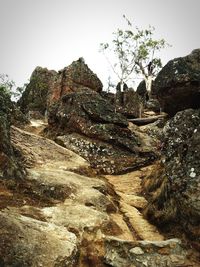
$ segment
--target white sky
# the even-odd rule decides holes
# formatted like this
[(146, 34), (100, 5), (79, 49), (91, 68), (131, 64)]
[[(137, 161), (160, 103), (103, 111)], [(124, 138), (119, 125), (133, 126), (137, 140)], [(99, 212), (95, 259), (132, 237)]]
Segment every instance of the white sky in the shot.
[(98, 52), (100, 43), (109, 41), (112, 37), (112, 32), (124, 26), (125, 22), (122, 16), (124, 14), (139, 27), (147, 27), (149, 24), (156, 27), (156, 37), (165, 39), (174, 46), (165, 50), (161, 55), (164, 64), (171, 59), (188, 54), (195, 48), (200, 48), (200, 0), (0, 0), (0, 73), (6, 73), (15, 81), (18, 86), (22, 86), (29, 79), (32, 72), (36, 66), (39, 66), (57, 70), (61, 69), (80, 57), (84, 57), (87, 64), (98, 76), (104, 82), (105, 88), (107, 79), (111, 72), (102, 54)]

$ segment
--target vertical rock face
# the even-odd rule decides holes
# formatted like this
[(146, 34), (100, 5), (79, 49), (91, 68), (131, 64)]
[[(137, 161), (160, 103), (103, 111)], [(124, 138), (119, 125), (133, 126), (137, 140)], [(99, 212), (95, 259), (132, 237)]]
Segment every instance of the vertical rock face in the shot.
[(181, 57), (170, 61), (165, 65), (156, 78), (153, 92), (157, 97), (160, 103), (163, 110), (173, 116), (177, 112), (189, 108), (200, 108), (200, 49), (195, 49), (192, 53), (185, 57)]
[(12, 104), (9, 96), (1, 87), (0, 89), (0, 174), (6, 178), (22, 178), (23, 176), (23, 169), (19, 164), (16, 159), (14, 153), (13, 148), (10, 141), (10, 124), (11, 118)]
[[(150, 193), (155, 191), (147, 208), (147, 214), (155, 221), (161, 223), (165, 223), (171, 220), (179, 221), (191, 238), (200, 239), (200, 230), (199, 226), (200, 218), (200, 201), (199, 197), (200, 193), (200, 126), (200, 110), (195, 110), (189, 109), (178, 113), (165, 125), (164, 130), (163, 149), (164, 161), (161, 166), (161, 170), (154, 172), (150, 178), (150, 182), (147, 188)], [(152, 181), (154, 185), (152, 186)]]

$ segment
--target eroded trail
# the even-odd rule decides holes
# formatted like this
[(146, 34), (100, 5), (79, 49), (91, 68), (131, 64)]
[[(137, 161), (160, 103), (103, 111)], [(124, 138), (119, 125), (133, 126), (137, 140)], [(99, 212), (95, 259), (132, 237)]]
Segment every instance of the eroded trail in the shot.
[(141, 169), (141, 170), (122, 175), (107, 175), (106, 177), (110, 184), (112, 184), (115, 191), (120, 197), (120, 210), (124, 215), (128, 222), (130, 227), (135, 231), (138, 240), (142, 240), (161, 241), (165, 239), (158, 231), (155, 226), (149, 223), (143, 216), (139, 210), (141, 210), (145, 207), (147, 203), (145, 198), (141, 195), (142, 191), (141, 184), (141, 179), (147, 174), (149, 170), (152, 166), (146, 167)]
[[(7, 198), (13, 198), (8, 207), (0, 212), (0, 227), (9, 233), (5, 238), (11, 248), (8, 261), (13, 262), (19, 266), (42, 266), (46, 267), (61, 266), (114, 266), (118, 267), (145, 266), (187, 266), (186, 254), (180, 245), (180, 241), (176, 239), (165, 241), (161, 233), (145, 219), (140, 211), (146, 206), (146, 199), (142, 196), (141, 179), (146, 176), (153, 166), (149, 166), (137, 171), (122, 175), (108, 175), (99, 177), (84, 159), (72, 152), (58, 145), (54, 142), (38, 135), (45, 125), (42, 121), (33, 123), (27, 128), (29, 132), (12, 127), (12, 142), (16, 149), (20, 151), (23, 160), (28, 169), (27, 182), (20, 188), (23, 201), (14, 204), (14, 199), (16, 195), (17, 188), (11, 190)], [(36, 200), (31, 202), (27, 195)]]

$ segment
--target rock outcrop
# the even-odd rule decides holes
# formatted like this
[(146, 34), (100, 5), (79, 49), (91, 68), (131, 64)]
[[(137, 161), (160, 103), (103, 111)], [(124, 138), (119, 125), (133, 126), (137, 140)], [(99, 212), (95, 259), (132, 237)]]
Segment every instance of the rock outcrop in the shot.
[(10, 133), (11, 115), (13, 106), (9, 96), (1, 87), (0, 90), (0, 176), (2, 176), (5, 178), (9, 178), (18, 179), (23, 177), (24, 175), (24, 170), (23, 168), (16, 158), (10, 139)]
[(148, 92), (146, 88), (146, 85), (145, 80), (142, 80), (139, 84), (137, 88), (136, 92), (141, 98), (144, 104), (149, 100), (149, 96)]
[(122, 92), (117, 92), (115, 96), (115, 107), (116, 111), (122, 114), (128, 118), (136, 118), (140, 117), (142, 112), (143, 106), (142, 102), (138, 94), (132, 89), (127, 89), (126, 91)]
[(200, 108), (200, 49), (195, 49), (192, 53), (185, 57), (177, 58), (168, 62), (159, 73), (155, 81), (153, 93), (157, 96), (163, 110), (173, 116), (177, 112), (189, 108)]
[(165, 241), (136, 241), (138, 242), (122, 240), (115, 238), (109, 238), (105, 240), (106, 244), (106, 252), (105, 261), (109, 266), (118, 267), (146, 267), (144, 266), (151, 267), (156, 267), (154, 266), (163, 267), (173, 267), (182, 266), (184, 267), (186, 263), (185, 259), (186, 257), (186, 253), (181, 246), (181, 241), (177, 239), (173, 239)]
[(151, 151), (143, 150), (140, 143), (140, 139), (132, 132), (128, 128), (128, 122), (124, 116), (116, 112), (114, 106), (100, 96), (97, 92), (87, 89), (81, 90), (83, 91), (66, 94), (59, 103), (50, 110), (49, 119), (50, 129), (56, 129), (57, 135), (61, 135), (55, 139), (61, 144), (79, 154), (88, 160), (89, 160), (93, 167), (99, 169), (105, 173), (118, 173), (123, 172), (140, 167), (155, 159), (155, 154)]
[(78, 244), (76, 235), (70, 232), (63, 226), (57, 226), (53, 224), (38, 220), (25, 216), (13, 211), (2, 211), (0, 214), (0, 226), (1, 230), (0, 241), (1, 244), (0, 249), (0, 265), (3, 266), (52, 266), (66, 266), (75, 267), (78, 259)]
[(83, 58), (80, 58), (76, 61), (72, 62), (72, 64), (62, 70), (59, 71), (54, 84), (53, 86), (49, 92), (48, 99), (48, 104), (49, 106), (58, 101), (61, 97), (67, 93), (76, 92), (81, 90), (85, 88), (88, 89), (88, 88), (97, 92), (101, 92), (103, 87), (103, 86), (97, 75), (93, 73), (85, 63)]
[(19, 105), (22, 112), (26, 114), (30, 111), (38, 111), (43, 115), (44, 115), (47, 108), (47, 97), (50, 89), (53, 85), (57, 75), (56, 71), (51, 70), (51, 71), (46, 68), (36, 67), (31, 76), (30, 81), (22, 95), (22, 96), (18, 102), (18, 106)]
[(151, 195), (149, 204), (147, 208), (146, 213), (149, 217), (158, 223), (163, 224), (173, 221), (181, 222), (181, 224), (187, 234), (192, 238), (198, 240), (200, 237), (199, 221), (200, 223), (200, 201), (199, 197), (200, 191), (200, 164), (200, 110), (195, 110), (189, 109), (184, 111), (179, 112), (168, 122), (164, 128), (164, 137), (162, 147), (163, 159), (161, 163), (144, 183), (148, 193)]
[(89, 88), (97, 92), (101, 92), (103, 86), (97, 75), (93, 73), (85, 63), (83, 58), (80, 58), (76, 61), (72, 62), (72, 64), (57, 72), (53, 70), (49, 70), (46, 68), (37, 67), (33, 72), (30, 79), (30, 82), (27, 86), (21, 98), (18, 103), (23, 113), (28, 113), (28, 111), (39, 111), (43, 115), (44, 115), (49, 106), (58, 101), (61, 97), (67, 93), (71, 92), (78, 91), (84, 88)]

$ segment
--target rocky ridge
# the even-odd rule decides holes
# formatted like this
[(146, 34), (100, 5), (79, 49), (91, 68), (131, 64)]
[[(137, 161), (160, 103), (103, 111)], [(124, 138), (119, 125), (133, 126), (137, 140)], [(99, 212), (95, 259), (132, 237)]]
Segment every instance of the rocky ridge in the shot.
[[(124, 115), (117, 112), (116, 100), (111, 96), (107, 99), (105, 94), (101, 92), (102, 84), (87, 66), (82, 58), (58, 73), (38, 68), (34, 75), (39, 77), (41, 70), (42, 86), (38, 87), (31, 81), (23, 96), (38, 96), (28, 102), (24, 112), (36, 116), (41, 120), (33, 120), (21, 129), (15, 126), (10, 127), (9, 101), (5, 103), (6, 98), (2, 98), (1, 118), (3, 122), (0, 141), (5, 140), (1, 145), (2, 155), (6, 155), (8, 162), (15, 163), (16, 170), (23, 171), (27, 168), (22, 180), (17, 179), (15, 170), (11, 176), (5, 174), (12, 169), (13, 164), (4, 166), (4, 158), (0, 160), (6, 179), (0, 181), (0, 245), (0, 266), (48, 266), (78, 266), (82, 267), (95, 266), (137, 267), (144, 266), (154, 267), (199, 266), (199, 259), (194, 249), (199, 243), (199, 210), (198, 191), (199, 175), (198, 171), (199, 153), (199, 110), (188, 109), (184, 104), (183, 110), (170, 119), (157, 115), (155, 123), (140, 127), (133, 124)], [(152, 121), (152, 111), (145, 110), (146, 121)], [(129, 93), (125, 87), (126, 91), (119, 95), (119, 100), (125, 103), (125, 93)], [(41, 117), (45, 113), (48, 117), (48, 123)], [(37, 97), (44, 99), (38, 106)], [(188, 234), (190, 240), (183, 233)]]

